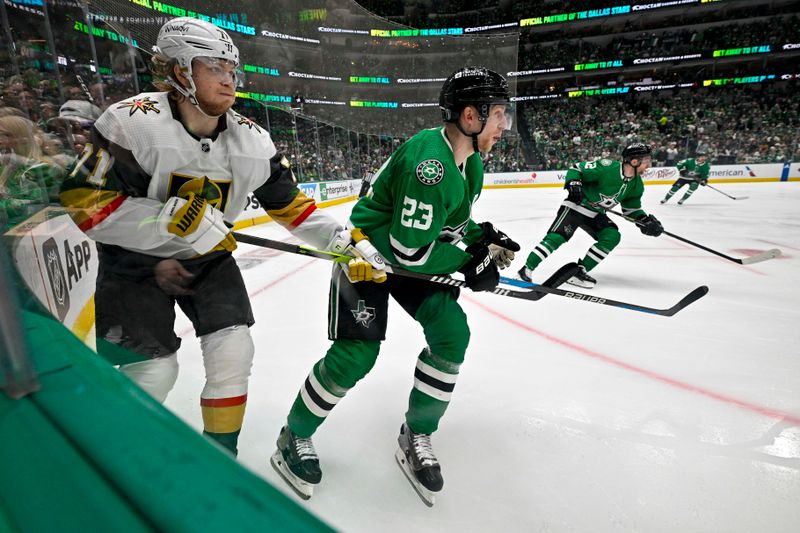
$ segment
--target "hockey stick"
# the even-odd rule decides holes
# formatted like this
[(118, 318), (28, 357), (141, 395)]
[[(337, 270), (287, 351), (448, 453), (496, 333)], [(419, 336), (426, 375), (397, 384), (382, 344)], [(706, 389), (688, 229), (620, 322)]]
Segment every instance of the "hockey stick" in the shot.
[(705, 186), (722, 194), (725, 196), (734, 200), (743, 200), (749, 198), (748, 196), (744, 196), (736, 197), (730, 195), (710, 185), (706, 184)]
[[(671, 237), (726, 259), (739, 264), (747, 265), (764, 261), (780, 256), (782, 252), (777, 248), (768, 250), (755, 255), (746, 257), (741, 259), (732, 257), (677, 235), (664, 230), (663, 233)], [(641, 224), (637, 221), (628, 217), (622, 213), (617, 212), (609, 209), (607, 212), (625, 219), (641, 227)]]
[[(695, 289), (673, 306), (666, 309), (653, 308), (555, 288), (575, 274), (577, 263), (569, 263), (562, 267), (541, 285), (501, 278), (504, 283), (520, 284), (524, 283), (528, 291), (519, 291), (497, 287), (490, 292), (498, 295), (536, 301), (548, 294), (552, 294), (595, 304), (612, 306), (641, 312), (666, 316), (671, 316), (708, 293), (708, 287), (702, 286)], [(345, 262), (351, 260), (350, 256), (309, 248), (280, 241), (234, 232), (233, 236), (239, 242), (337, 262)], [(465, 282), (446, 275), (434, 275), (419, 273), (388, 265), (386, 271), (393, 274), (463, 288), (467, 286)]]

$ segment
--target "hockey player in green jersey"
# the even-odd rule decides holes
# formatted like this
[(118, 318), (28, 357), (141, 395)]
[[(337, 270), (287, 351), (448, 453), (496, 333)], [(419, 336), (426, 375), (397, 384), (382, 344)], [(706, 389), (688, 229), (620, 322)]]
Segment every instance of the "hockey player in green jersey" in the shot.
[(703, 150), (697, 150), (694, 159), (690, 158), (679, 161), (676, 165), (678, 169), (680, 177), (672, 186), (660, 203), (664, 204), (687, 183), (689, 188), (684, 195), (678, 202), (678, 205), (682, 205), (697, 189), (699, 185), (706, 186), (710, 171), (710, 166), (707, 160), (707, 153)]
[[(413, 271), (434, 274), (463, 273), (467, 286), (474, 291), (493, 290), (499, 282), (498, 268), (509, 266), (520, 246), (488, 222), (479, 224), (470, 219), (472, 205), (482, 192), (483, 168), (480, 152), (488, 153), (510, 125), (506, 112), (509, 101), (508, 83), (501, 75), (481, 67), (465, 67), (452, 74), (442, 86), (439, 102), (446, 125), (421, 131), (397, 149), (376, 173), (370, 192), (355, 205), (348, 223), (356, 241), (362, 232), (388, 262)], [(308, 499), (321, 479), (321, 470), (311, 437), (340, 400), (373, 367), (385, 336), (389, 295), (422, 326), (428, 344), (418, 355), (407, 411), (399, 435), (396, 460), (426, 504), (433, 504), (433, 493), (441, 490), (444, 482), (430, 440), (451, 399), (470, 336), (465, 314), (457, 301), (459, 288), (388, 274), (385, 283), (351, 283), (344, 271), (334, 268), (329, 301), (329, 337), (333, 342), (325, 357), (314, 365), (292, 405), (286, 426), (281, 430), (271, 463), (300, 496)]]
[(633, 143), (622, 151), (622, 161), (600, 159), (576, 164), (567, 171), (564, 184), (568, 194), (547, 234), (528, 256), (526, 263), (519, 271), (519, 276), (526, 281), (531, 281), (531, 273), (541, 262), (572, 237), (576, 229), (581, 228), (597, 241), (579, 262), (580, 270), (566, 282), (585, 288), (592, 288), (597, 281), (587, 273), (595, 267), (617, 246), (621, 238), (618, 228), (605, 213), (620, 203), (626, 216), (636, 220), (644, 235), (657, 236), (663, 232), (663, 227), (655, 217), (644, 212), (641, 207), (641, 199), (644, 189), (641, 176), (652, 164), (651, 148), (644, 143)]

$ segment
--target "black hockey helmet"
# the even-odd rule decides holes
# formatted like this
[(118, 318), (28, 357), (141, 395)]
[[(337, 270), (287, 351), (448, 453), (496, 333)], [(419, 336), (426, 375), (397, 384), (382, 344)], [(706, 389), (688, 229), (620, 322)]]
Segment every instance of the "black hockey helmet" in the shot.
[(622, 154), (623, 162), (628, 163), (634, 159), (640, 160), (645, 157), (652, 156), (652, 151), (649, 145), (644, 143), (637, 142), (628, 145), (623, 149)]
[(510, 104), (509, 86), (505, 78), (498, 73), (483, 67), (469, 66), (460, 69), (450, 75), (442, 86), (439, 97), (439, 104), (444, 122), (457, 122), (461, 111), (467, 106), (472, 105), (478, 110), (479, 120), (485, 124), (488, 117), (490, 106), (494, 104)]

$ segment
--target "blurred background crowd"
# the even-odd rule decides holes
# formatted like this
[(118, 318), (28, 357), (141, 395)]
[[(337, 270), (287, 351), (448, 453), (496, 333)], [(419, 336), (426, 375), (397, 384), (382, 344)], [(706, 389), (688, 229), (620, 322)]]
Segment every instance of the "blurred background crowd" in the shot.
[[(498, 34), (496, 42), (507, 48), (512, 42), (511, 82), (517, 96), (515, 126), (485, 161), (489, 172), (564, 169), (576, 161), (615, 156), (632, 140), (646, 141), (653, 147), (656, 165), (669, 166), (703, 148), (710, 154), (711, 163), (779, 163), (794, 160), (800, 151), (800, 102), (797, 67), (800, 50), (800, 21), (797, 2), (728, 0), (712, 10), (695, 5), (616, 16), (514, 28), (515, 35)], [(109, 105), (152, 88), (148, 52), (153, 30), (166, 20), (165, 16), (119, 17), (109, 24), (114, 5), (132, 9), (128, 3), (105, 0), (85, 4), (70, 0), (40, 3), (9, 0), (1, 4), (3, 24), (0, 70), (0, 217), (17, 221), (57, 198), (59, 184), (87, 143), (92, 124)], [(447, 74), (431, 66), (460, 57), (471, 46), (475, 57), (491, 57), (492, 50), (476, 38), (458, 41), (415, 41), (411, 39), (382, 40), (363, 36), (329, 37), (313, 30), (326, 20), (299, 27), (304, 5), (287, 3), (283, 19), (255, 16), (257, 2), (204, 3), (205, 12), (253, 24), (257, 30), (284, 31), (317, 36), (320, 42), (282, 43), (279, 54), (267, 49), (262, 57), (243, 56), (244, 62), (276, 67), (277, 75), (247, 74), (243, 94), (261, 93), (261, 100), (240, 96), (235, 109), (270, 130), (278, 149), (289, 156), (301, 181), (357, 179), (374, 172), (414, 130), (436, 126), (436, 106), (426, 108), (431, 120), (412, 119), (403, 108), (372, 109), (318, 104), (319, 100), (366, 99), (385, 90), (385, 100), (416, 102), (422, 85), (398, 85), (408, 65), (414, 65), (414, 75), (429, 75), (428, 88), (436, 89)], [(361, 2), (362, 6), (383, 18), (372, 17), (365, 27), (392, 22), (393, 27), (449, 28), (517, 21), (523, 18), (610, 7), (608, 1), (570, 2), (489, 0), (445, 2), (378, 0)], [(385, 77), (388, 82), (379, 87), (348, 85), (350, 75)], [(287, 72), (312, 70), (339, 80), (290, 79)], [(697, 53), (701, 58), (634, 64), (632, 59), (670, 57)], [(575, 70), (574, 64), (622, 60), (597, 69)], [(713, 57), (713, 51), (738, 47), (761, 47), (720, 57)], [(525, 74), (518, 71), (565, 66), (552, 72)], [(407, 51), (403, 64), (395, 62), (395, 50)], [(242, 34), (232, 33), (237, 42), (248, 42)], [(354, 2), (335, 0), (359, 9)]]

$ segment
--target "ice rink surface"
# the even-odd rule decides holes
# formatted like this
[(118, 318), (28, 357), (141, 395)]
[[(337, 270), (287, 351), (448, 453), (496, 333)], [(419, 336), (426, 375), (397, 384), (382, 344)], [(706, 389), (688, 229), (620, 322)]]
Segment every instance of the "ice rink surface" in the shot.
[[(686, 189), (661, 206), (667, 186), (648, 186), (642, 203), (669, 231), (737, 258), (778, 247), (783, 257), (744, 267), (670, 238), (642, 236), (636, 227), (617, 218), (623, 241), (592, 274), (599, 282), (591, 294), (656, 307), (669, 307), (696, 286), (709, 285), (710, 294), (670, 318), (550, 296), (535, 302), (464, 291), (460, 300), (468, 316), (473, 335), (450, 407), (432, 441), (446, 482), (433, 509), (424, 506), (392, 458), (423, 339), (418, 325), (392, 302), (388, 334), (375, 368), (336, 408), (314, 437), (324, 476), (312, 499), (301, 504), (339, 530), (351, 532), (743, 532), (800, 532), (800, 183), (713, 184), (721, 190), (748, 200), (735, 201), (704, 187), (682, 206), (674, 204)], [(257, 323), (253, 328), (256, 353), (239, 456), (241, 463), (294, 497), (267, 462), (296, 393), (313, 365), (327, 351), (326, 306), (330, 262), (240, 244), (236, 254), (250, 291)], [(484, 190), (472, 218), (491, 221), (524, 246), (511, 269), (502, 272), (512, 277), (548, 229), (565, 194), (560, 188)], [(202, 427), (198, 398), (204, 382), (199, 345), (187, 319), (179, 314), (177, 329), (185, 340), (179, 354), (182, 374), (166, 405), (198, 430)], [(583, 256), (592, 240), (580, 231), (535, 271), (540, 281), (563, 264)], [(247, 230), (256, 235), (289, 240), (289, 234), (273, 223)], [(343, 222), (352, 207), (352, 202), (328, 210)]]

